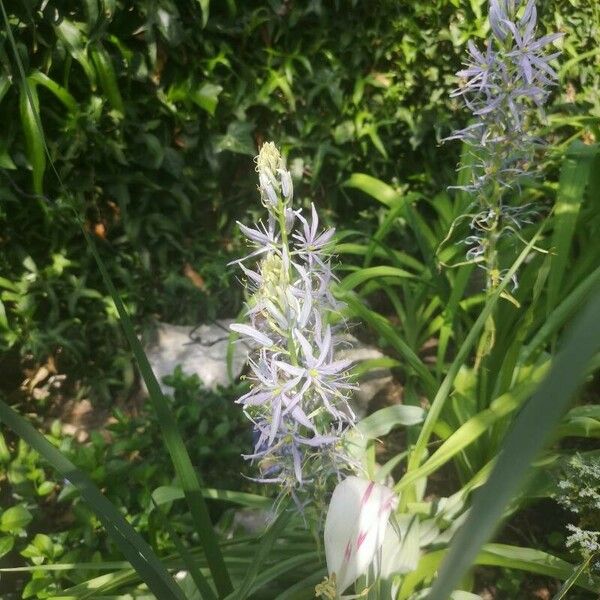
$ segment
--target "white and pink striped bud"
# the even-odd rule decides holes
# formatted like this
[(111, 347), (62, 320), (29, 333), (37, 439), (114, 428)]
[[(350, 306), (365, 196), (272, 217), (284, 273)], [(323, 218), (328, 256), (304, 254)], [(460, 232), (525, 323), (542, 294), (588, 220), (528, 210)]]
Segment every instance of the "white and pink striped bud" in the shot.
[(348, 588), (356, 579), (367, 572), (383, 542), (391, 513), (397, 506), (398, 499), (392, 490), (374, 482), (352, 476), (337, 485), (331, 499), (325, 523), (324, 540), (327, 565), (330, 579), (335, 581), (338, 595)]

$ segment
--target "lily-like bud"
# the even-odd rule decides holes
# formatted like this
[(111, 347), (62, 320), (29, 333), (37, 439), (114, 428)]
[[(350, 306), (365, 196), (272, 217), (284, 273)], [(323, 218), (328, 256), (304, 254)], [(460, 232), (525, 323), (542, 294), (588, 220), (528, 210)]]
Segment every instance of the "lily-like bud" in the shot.
[(288, 208), (285, 209), (285, 220), (286, 232), (289, 233), (291, 232), (295, 222), (296, 214), (292, 209), (288, 207)]
[(279, 171), (281, 182), (282, 194), (286, 200), (291, 200), (293, 193), (293, 184), (290, 172), (284, 169), (280, 169)]
[(277, 194), (272, 183), (267, 175), (263, 172), (259, 172), (259, 180), (261, 193), (262, 197), (267, 199), (269, 204), (275, 207), (278, 203), (278, 199)]
[(398, 500), (393, 491), (386, 487), (371, 481), (352, 476), (337, 485), (331, 499), (325, 523), (324, 540), (327, 565), (330, 579), (335, 580), (339, 595), (359, 577), (366, 573), (383, 543), (391, 512), (396, 508)]

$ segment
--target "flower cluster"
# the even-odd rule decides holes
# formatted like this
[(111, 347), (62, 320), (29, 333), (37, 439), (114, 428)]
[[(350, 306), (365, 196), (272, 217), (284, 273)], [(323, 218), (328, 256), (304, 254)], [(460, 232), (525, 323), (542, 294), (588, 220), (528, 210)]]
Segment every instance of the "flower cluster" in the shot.
[(555, 84), (557, 75), (549, 64), (559, 53), (545, 54), (544, 48), (560, 37), (560, 33), (548, 34), (536, 40), (537, 14), (535, 0), (528, 0), (521, 17), (517, 18), (520, 1), (516, 0), (490, 0), (489, 20), (492, 34), (488, 40), (486, 50), (480, 51), (472, 41), (468, 42), (469, 59), (464, 68), (456, 74), (464, 82), (452, 95), (462, 97), (476, 121), (464, 129), (454, 133), (449, 139), (459, 139), (478, 148), (478, 158), (472, 182), (462, 188), (470, 192), (478, 192), (490, 186), (512, 187), (524, 173), (527, 165), (531, 161), (535, 140), (527, 132), (527, 126), (538, 108), (542, 108), (549, 94), (549, 88)]
[[(328, 478), (346, 468), (349, 462), (343, 450), (341, 439), (345, 431), (356, 420), (347, 400), (352, 386), (348, 380), (348, 362), (334, 360), (336, 337), (330, 318), (342, 308), (331, 293), (332, 274), (328, 252), (334, 229), (319, 232), (319, 221), (314, 205), (308, 220), (300, 210), (292, 210), (293, 188), (291, 177), (274, 143), (263, 144), (256, 161), (262, 202), (268, 212), (266, 225), (261, 222), (253, 228), (237, 223), (253, 248), (248, 256), (235, 262), (241, 266), (250, 292), (246, 314), (249, 322), (230, 326), (253, 348), (250, 365), (251, 390), (238, 400), (254, 426), (255, 442), (254, 452), (246, 457), (258, 463), (259, 481), (276, 483), (301, 504), (300, 492), (308, 482), (325, 489)], [(260, 259), (255, 267), (246, 266), (245, 261), (256, 257)]]
[(581, 455), (576, 455), (569, 462), (563, 478), (558, 484), (557, 500), (564, 507), (577, 516), (578, 524), (568, 524), (567, 529), (570, 533), (566, 541), (566, 546), (577, 550), (585, 557), (593, 557), (592, 566), (596, 569), (600, 569), (600, 461), (595, 457), (585, 458)]
[[(532, 214), (527, 207), (518, 210), (502, 204), (502, 196), (506, 190), (518, 188), (521, 180), (531, 166), (538, 141), (527, 131), (545, 103), (551, 87), (556, 83), (557, 75), (549, 63), (558, 56), (558, 52), (546, 53), (546, 48), (563, 35), (555, 33), (536, 38), (537, 16), (535, 0), (490, 0), (489, 19), (491, 32), (484, 50), (479, 49), (472, 41), (468, 42), (468, 59), (464, 68), (457, 73), (462, 85), (451, 95), (461, 97), (474, 118), (474, 122), (445, 139), (459, 139), (471, 146), (472, 163), (463, 167), (471, 169), (472, 177), (468, 184), (454, 187), (475, 195), (477, 210), (470, 223), (472, 234), (465, 242), (469, 248), (466, 259), (485, 264), (491, 262), (496, 240), (503, 235), (514, 235), (520, 227), (521, 217)], [(497, 237), (489, 247), (491, 236)]]

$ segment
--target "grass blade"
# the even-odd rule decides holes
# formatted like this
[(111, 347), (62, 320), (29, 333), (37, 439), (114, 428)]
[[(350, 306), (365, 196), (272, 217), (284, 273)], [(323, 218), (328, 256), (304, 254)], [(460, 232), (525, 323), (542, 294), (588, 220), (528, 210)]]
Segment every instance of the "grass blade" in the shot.
[(566, 598), (566, 594), (576, 583), (580, 576), (581, 576), (595, 556), (593, 554), (589, 556), (576, 568), (571, 576), (564, 584), (552, 600), (563, 600)]
[[(483, 546), (474, 559), (474, 564), (488, 566), (493, 566), (523, 571), (551, 577), (566, 581), (573, 572), (573, 565), (553, 555), (536, 549), (505, 544), (490, 543)], [(447, 554), (447, 549), (431, 551), (422, 557), (416, 570), (406, 576), (403, 582), (397, 600), (407, 600), (418, 586), (423, 582), (431, 581), (439, 565)], [(597, 591), (600, 581), (596, 578), (589, 581), (579, 581), (578, 587), (591, 591)], [(444, 596), (444, 600), (453, 597), (451, 592)], [(433, 596), (429, 595), (428, 600)]]
[(363, 301), (353, 294), (345, 292), (338, 288), (336, 295), (347, 304), (351, 312), (355, 315), (361, 318), (370, 326), (387, 340), (404, 359), (420, 378), (428, 394), (432, 394), (436, 387), (436, 383), (435, 379), (423, 362), (397, 333), (387, 319), (366, 307)]
[(44, 149), (44, 132), (37, 127), (35, 115), (39, 110), (39, 100), (36, 88), (27, 80), (21, 86), (19, 101), (21, 122), (26, 144), (27, 157), (31, 165), (34, 192), (41, 195), (43, 192), (43, 180), (46, 167), (46, 157)]
[(403, 202), (403, 195), (395, 190), (391, 186), (372, 176), (361, 173), (353, 173), (342, 185), (345, 187), (355, 188), (367, 194), (384, 205), (390, 207), (395, 205), (399, 202)]
[(0, 400), (0, 419), (46, 460), (55, 469), (78, 489), (84, 499), (94, 511), (110, 536), (123, 554), (157, 597), (166, 600), (184, 600), (185, 597), (164, 566), (147, 543), (131, 526), (122, 515), (101, 493), (89, 477), (79, 470), (22, 417), (5, 403)]
[(390, 266), (378, 266), (374, 267), (369, 267), (360, 269), (346, 276), (339, 284), (340, 288), (345, 291), (349, 291), (366, 282), (372, 279), (376, 279), (385, 277), (392, 278), (415, 278), (414, 274), (410, 273), (405, 270)]
[[(216, 489), (212, 488), (202, 488), (202, 493), (204, 498), (224, 501), (248, 508), (263, 509), (269, 509), (272, 505), (272, 500), (267, 497), (250, 493)], [(152, 496), (153, 501), (159, 506), (178, 500), (184, 499), (184, 493), (181, 488), (173, 486), (160, 486), (153, 491)]]
[(587, 364), (600, 346), (600, 322), (597, 317), (600, 312), (600, 290), (596, 290), (577, 321), (568, 333), (561, 351), (557, 355), (550, 372), (530, 401), (525, 405), (505, 439), (501, 453), (486, 485), (482, 487), (474, 499), (473, 507), (465, 523), (455, 537), (428, 600), (445, 600), (474, 560), (481, 546), (493, 532), (507, 503), (517, 491), (529, 466), (557, 423), (587, 371)]
[(535, 335), (528, 344), (523, 347), (520, 352), (519, 362), (524, 365), (536, 352), (540, 350), (550, 337), (554, 335), (564, 324), (571, 317), (579, 310), (592, 289), (600, 284), (600, 267), (598, 267), (583, 280), (577, 286), (553, 311), (543, 322)]
[(168, 517), (158, 505), (151, 495), (154, 508), (159, 516), (161, 524), (167, 531), (179, 555), (182, 559), (202, 599), (207, 600), (216, 600), (216, 596), (200, 569), (196, 561), (191, 553), (183, 543), (169, 521)]
[(419, 468), (410, 471), (395, 485), (395, 491), (399, 492), (412, 483), (423, 477), (430, 475), (441, 467), (485, 433), (489, 431), (493, 424), (518, 408), (521, 404), (535, 389), (536, 385), (541, 380), (541, 375), (544, 370), (540, 368), (532, 373), (528, 381), (517, 388), (499, 397), (492, 402), (489, 408), (482, 411), (474, 416), (459, 427), (443, 443)]

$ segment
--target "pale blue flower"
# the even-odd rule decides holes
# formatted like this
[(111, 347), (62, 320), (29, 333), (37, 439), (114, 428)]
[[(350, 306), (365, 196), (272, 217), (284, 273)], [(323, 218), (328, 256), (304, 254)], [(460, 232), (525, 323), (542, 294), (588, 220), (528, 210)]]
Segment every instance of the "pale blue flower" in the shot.
[[(535, 157), (535, 149), (541, 142), (526, 130), (541, 111), (558, 76), (550, 63), (558, 56), (559, 52), (547, 52), (547, 47), (559, 39), (562, 34), (554, 33), (538, 37), (537, 32), (537, 13), (535, 0), (489, 0), (489, 20), (491, 31), (483, 50), (470, 40), (467, 48), (468, 56), (464, 68), (456, 73), (461, 80), (460, 87), (452, 93), (452, 97), (461, 97), (474, 119), (468, 126), (450, 135), (447, 140), (461, 140), (473, 147), (474, 161), (465, 167), (471, 170), (471, 180), (466, 184), (453, 187), (473, 195), (477, 214), (471, 222), (472, 234), (463, 241), (469, 248), (466, 257), (486, 269), (486, 236), (498, 237), (520, 228), (517, 222), (522, 214), (505, 206), (502, 198), (506, 191), (519, 189)], [(482, 216), (492, 205), (493, 218), (487, 222)]]
[[(251, 322), (230, 326), (255, 350), (249, 363), (251, 390), (237, 400), (254, 426), (254, 451), (245, 457), (258, 464), (258, 481), (278, 484), (303, 507), (300, 494), (304, 487), (319, 478), (321, 482), (347, 468), (350, 462), (341, 445), (345, 430), (353, 424), (354, 416), (348, 404), (348, 395), (353, 387), (348, 381), (348, 362), (334, 360), (336, 341), (332, 327), (327, 324), (328, 313), (339, 310), (341, 304), (332, 297), (331, 284), (333, 279), (328, 252), (335, 230), (320, 231), (317, 211), (313, 204), (310, 220), (289, 206), (293, 193), (292, 179), (274, 145), (266, 143), (256, 160), (262, 201), (268, 212), (268, 224), (251, 227), (239, 224), (253, 251), (239, 262), (251, 294), (245, 316)], [(260, 262), (251, 268), (240, 263), (252, 258)]]

